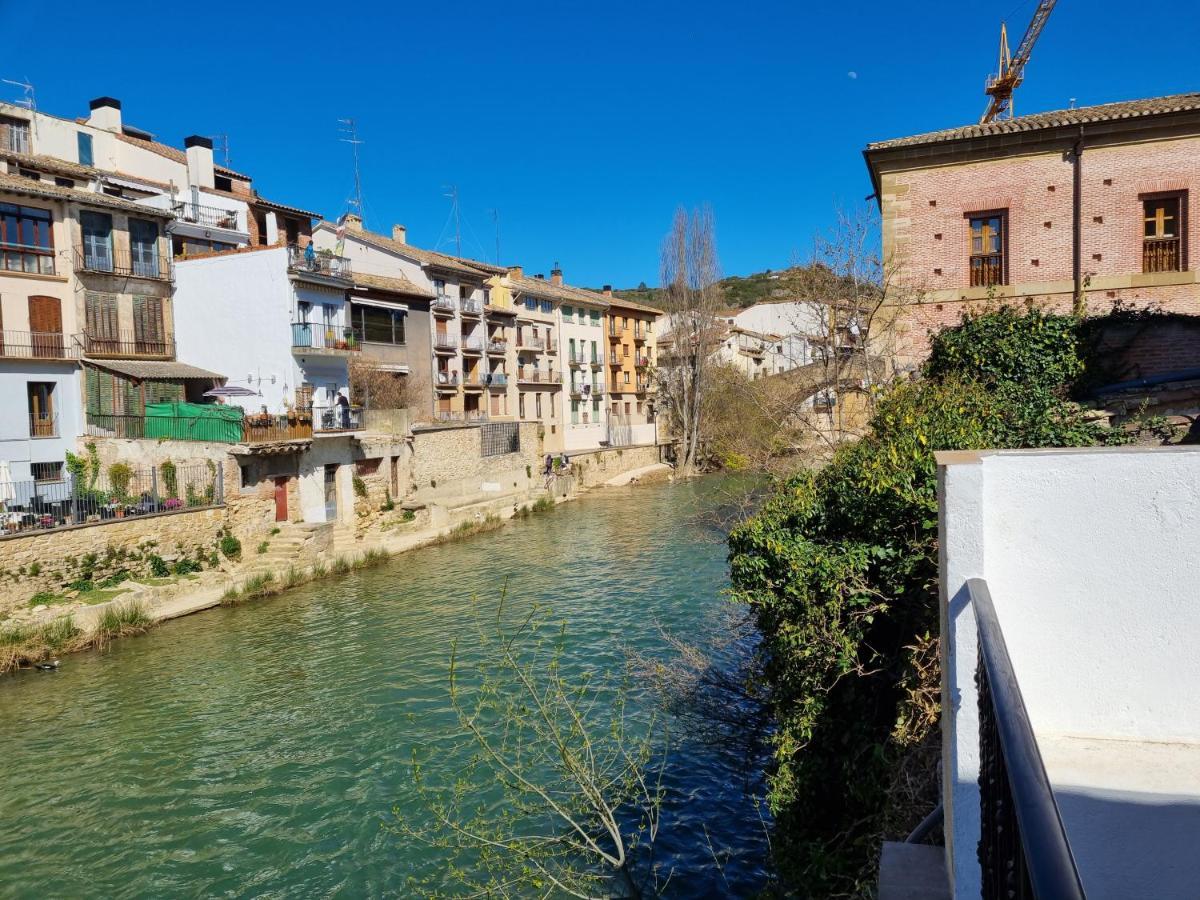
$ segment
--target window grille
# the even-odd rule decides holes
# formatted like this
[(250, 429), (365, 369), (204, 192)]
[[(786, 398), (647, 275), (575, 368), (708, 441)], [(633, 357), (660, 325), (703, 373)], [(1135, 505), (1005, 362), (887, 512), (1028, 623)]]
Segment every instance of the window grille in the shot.
[(517, 422), (484, 423), (480, 428), (481, 440), (481, 457), (487, 457), (520, 452), (519, 428)]

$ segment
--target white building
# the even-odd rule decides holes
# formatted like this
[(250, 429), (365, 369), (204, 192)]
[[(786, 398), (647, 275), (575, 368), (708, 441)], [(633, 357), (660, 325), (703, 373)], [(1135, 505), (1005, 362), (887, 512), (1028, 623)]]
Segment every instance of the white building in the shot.
[(568, 398), (569, 412), (565, 422), (564, 447), (567, 451), (596, 448), (607, 441), (608, 405), (606, 401), (605, 360), (607, 345), (603, 324), (608, 304), (601, 296), (574, 289), (560, 304), (560, 350), (567, 364), (563, 376)]
[(1200, 626), (1196, 587), (1200, 577), (1200, 450), (1190, 447), (939, 453), (944, 848), (885, 845), (882, 878), (887, 879), (890, 856), (907, 858), (905, 878), (922, 865), (943, 882), (942, 895), (970, 898), (999, 896), (1009, 874), (1032, 885), (1021, 896), (1076, 898), (1197, 897), (1196, 849), (1200, 842), (1200, 661), (1194, 642)]

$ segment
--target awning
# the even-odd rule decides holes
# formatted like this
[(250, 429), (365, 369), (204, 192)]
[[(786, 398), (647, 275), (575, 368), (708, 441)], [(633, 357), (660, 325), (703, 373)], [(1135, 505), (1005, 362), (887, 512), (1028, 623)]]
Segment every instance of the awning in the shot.
[(84, 357), (84, 362), (90, 366), (103, 369), (138, 380), (211, 380), (224, 381), (226, 376), (183, 363), (170, 361), (99, 360)]
[(350, 297), (350, 302), (355, 305), (371, 306), (386, 309), (397, 312), (407, 312), (409, 308), (407, 304), (390, 302), (356, 297)]
[(402, 374), (409, 374), (410, 369), (408, 365), (404, 364), (397, 364), (377, 363), (372, 361), (371, 366), (372, 369), (397, 373)]
[(260, 396), (259, 392), (249, 388), (234, 385), (218, 387), (205, 392), (202, 396), (207, 397), (217, 397), (224, 398), (239, 397)]

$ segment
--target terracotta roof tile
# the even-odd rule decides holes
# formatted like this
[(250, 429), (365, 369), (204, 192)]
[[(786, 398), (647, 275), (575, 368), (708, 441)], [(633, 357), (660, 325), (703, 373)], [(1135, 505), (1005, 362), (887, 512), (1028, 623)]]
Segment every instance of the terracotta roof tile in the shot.
[(366, 288), (413, 296), (432, 298), (432, 292), (421, 289), (406, 278), (384, 276), (365, 273), (355, 272), (353, 276), (355, 288)]
[(968, 139), (1035, 131), (1059, 127), (1148, 117), (1179, 112), (1200, 110), (1200, 92), (1120, 102), (1065, 110), (1051, 111), (981, 124), (976, 124), (868, 144), (867, 152)]
[[(186, 155), (185, 151), (157, 141), (147, 140), (123, 133), (115, 135), (121, 140), (134, 146), (140, 147), (181, 164), (186, 165)], [(219, 166), (214, 166), (214, 171), (219, 174), (241, 180), (251, 181), (250, 176)]]
[(72, 201), (94, 206), (116, 209), (156, 218), (173, 218), (173, 213), (168, 210), (157, 209), (111, 196), (70, 188), (61, 187), (47, 182), (33, 180), (22, 176), (0, 173), (0, 190), (40, 197)]
[[(423, 264), (483, 279), (491, 275), (506, 273), (506, 269), (478, 261), (455, 257), (423, 249), (407, 243), (396, 241), (383, 235), (363, 229), (347, 229), (347, 237), (357, 239), (377, 247), (404, 255)], [(324, 221), (317, 226), (328, 225), (336, 230), (335, 223)]]

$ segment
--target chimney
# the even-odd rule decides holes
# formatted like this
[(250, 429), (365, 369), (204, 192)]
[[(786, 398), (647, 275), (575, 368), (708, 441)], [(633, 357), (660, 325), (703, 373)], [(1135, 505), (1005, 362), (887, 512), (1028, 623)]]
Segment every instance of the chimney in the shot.
[(122, 127), (121, 104), (119, 100), (109, 97), (100, 97), (90, 101), (90, 114), (86, 124), (94, 127), (116, 133), (121, 133)]
[(392, 237), (394, 241), (402, 244), (406, 244), (406, 228), (404, 225), (394, 224), (392, 228)]
[(363, 225), (363, 220), (361, 216), (355, 213), (347, 213), (344, 217), (344, 225), (348, 231), (362, 232), (364, 230)]
[(606, 297), (613, 297), (613, 290), (611, 284), (604, 284), (602, 290), (602, 294)]
[(508, 274), (516, 278), (524, 278), (523, 267), (521, 266), (513, 266), (508, 269)]
[(556, 267), (551, 270), (551, 282), (556, 285), (561, 285), (563, 282), (563, 274), (561, 268)]
[(534, 276), (536, 280), (544, 280), (544, 273), (539, 273)]
[(184, 145), (186, 149), (187, 171), (189, 184), (194, 187), (205, 188), (213, 188), (215, 184), (214, 177), (213, 143), (210, 138), (197, 135), (192, 135), (184, 139)]

